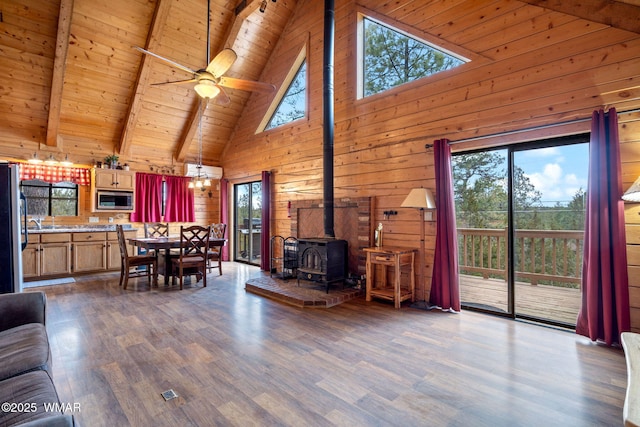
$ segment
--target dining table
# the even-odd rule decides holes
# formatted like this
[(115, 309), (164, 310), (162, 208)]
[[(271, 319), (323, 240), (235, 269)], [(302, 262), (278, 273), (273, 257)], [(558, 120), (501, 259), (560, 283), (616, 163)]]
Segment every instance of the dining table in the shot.
[[(163, 275), (165, 287), (169, 284), (169, 279), (171, 275), (171, 249), (178, 249), (182, 247), (182, 242), (179, 235), (174, 236), (151, 237), (149, 238), (141, 237), (131, 238), (127, 240), (131, 245), (149, 250), (153, 250), (157, 253), (164, 252), (163, 259), (158, 258), (158, 272)], [(227, 239), (221, 238), (209, 238), (209, 248), (220, 247), (225, 246)]]

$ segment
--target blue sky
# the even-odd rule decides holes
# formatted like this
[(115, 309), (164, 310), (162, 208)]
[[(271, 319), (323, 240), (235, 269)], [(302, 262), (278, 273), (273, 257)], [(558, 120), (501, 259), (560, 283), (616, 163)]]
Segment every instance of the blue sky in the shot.
[(586, 143), (524, 151), (515, 153), (515, 162), (524, 172), (536, 189), (542, 193), (541, 201), (546, 205), (552, 205), (556, 202), (569, 202), (580, 188), (586, 191), (587, 187), (588, 167), (588, 145)]

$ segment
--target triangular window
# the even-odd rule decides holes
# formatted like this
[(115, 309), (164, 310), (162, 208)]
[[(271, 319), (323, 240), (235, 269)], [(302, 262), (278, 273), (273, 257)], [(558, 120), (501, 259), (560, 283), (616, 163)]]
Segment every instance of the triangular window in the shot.
[(281, 98), (271, 117), (264, 128), (264, 130), (269, 130), (305, 117), (307, 101), (306, 92), (306, 60), (303, 58), (285, 93)]
[(372, 95), (408, 82), (459, 66), (467, 62), (464, 58), (455, 56), (425, 42), (409, 36), (399, 31), (368, 18), (363, 18), (363, 41), (363, 64), (362, 95), (367, 96)]

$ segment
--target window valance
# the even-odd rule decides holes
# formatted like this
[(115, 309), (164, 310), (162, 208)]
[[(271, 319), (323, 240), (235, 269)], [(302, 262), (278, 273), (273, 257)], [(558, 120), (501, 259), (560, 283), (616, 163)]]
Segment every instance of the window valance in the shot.
[(20, 180), (41, 180), (49, 183), (70, 182), (80, 185), (90, 185), (91, 179), (90, 169), (84, 168), (44, 165), (35, 165), (26, 163), (20, 164)]

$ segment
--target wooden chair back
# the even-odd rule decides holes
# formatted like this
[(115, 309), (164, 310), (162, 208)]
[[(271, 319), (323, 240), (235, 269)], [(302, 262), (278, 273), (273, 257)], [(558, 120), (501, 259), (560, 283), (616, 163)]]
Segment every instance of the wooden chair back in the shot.
[[(123, 226), (119, 224), (116, 227), (118, 241), (121, 257), (121, 273), (119, 285), (126, 289), (130, 277), (137, 277), (146, 276), (150, 285), (157, 285), (157, 277), (158, 273), (157, 266), (157, 260), (154, 256), (148, 255), (129, 256)], [(143, 269), (140, 267), (146, 267)]]
[(226, 229), (227, 225), (224, 223), (215, 223), (211, 225), (211, 238), (221, 239), (225, 237)]
[[(210, 247), (208, 254), (208, 270), (211, 271), (213, 267), (212, 261), (217, 261), (218, 263), (219, 274), (222, 275), (221, 253), (221, 249), (220, 245), (215, 247)], [(224, 223), (215, 223), (211, 225), (211, 239), (223, 239), (225, 235), (227, 225)]]
[(206, 257), (209, 247), (209, 243), (211, 232), (211, 226), (206, 227), (195, 225), (187, 227), (181, 226), (180, 233), (182, 253), (181, 251), (181, 257), (192, 257), (201, 256), (206, 259)]
[(183, 289), (183, 276), (190, 275), (196, 274), (197, 277), (201, 277), (203, 281), (203, 286), (206, 287), (207, 277), (206, 278), (209, 245), (209, 241), (211, 233), (211, 226), (204, 227), (196, 225), (188, 227), (180, 226), (181, 251), (179, 257), (172, 259), (173, 281), (175, 285), (175, 278), (178, 277), (180, 282), (180, 289)]
[(165, 237), (169, 236), (169, 227), (167, 223), (145, 223), (144, 226), (145, 238)]
[(117, 235), (119, 246), (121, 258), (124, 260), (128, 258), (128, 251), (126, 243), (126, 240), (123, 228), (123, 226), (118, 224), (116, 227)]

